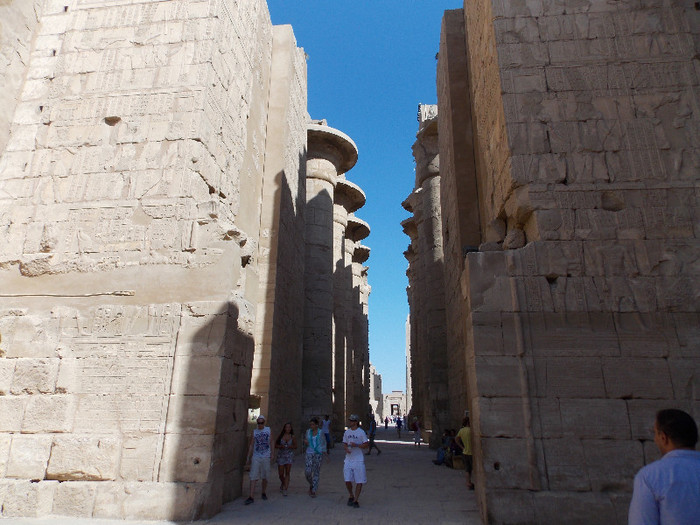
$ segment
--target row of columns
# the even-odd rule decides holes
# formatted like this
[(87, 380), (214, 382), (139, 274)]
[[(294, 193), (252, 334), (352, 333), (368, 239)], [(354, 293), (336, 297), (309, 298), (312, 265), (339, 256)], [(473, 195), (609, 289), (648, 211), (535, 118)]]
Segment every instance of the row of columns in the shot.
[(425, 428), (432, 431), (430, 440), (438, 442), (449, 421), (448, 367), (444, 281), (444, 260), (440, 195), (440, 176), (436, 106), (421, 105), (419, 111), (419, 129), (413, 151), (416, 164), (415, 188), (402, 205), (414, 215), (402, 222), (404, 232), (411, 238), (411, 243), (405, 255), (409, 263), (407, 274), (409, 282), (408, 293), (410, 312), (410, 353), (412, 402), (411, 415), (421, 419)]
[(369, 235), (369, 226), (352, 214), (365, 204), (365, 195), (359, 187), (346, 179), (345, 175), (357, 162), (357, 149), (351, 138), (321, 121), (309, 124), (306, 171), (306, 237), (305, 298), (302, 379), (302, 413), (304, 417), (331, 415), (333, 428), (337, 433), (342, 430), (350, 412), (364, 417), (369, 403), (369, 373), (367, 299), (369, 292), (366, 268), (362, 265), (369, 255), (369, 249), (360, 242)]

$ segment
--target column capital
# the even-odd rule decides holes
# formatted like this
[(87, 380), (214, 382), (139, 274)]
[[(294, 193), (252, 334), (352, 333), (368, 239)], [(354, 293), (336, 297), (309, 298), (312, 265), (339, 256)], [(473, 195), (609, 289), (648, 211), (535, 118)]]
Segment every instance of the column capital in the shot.
[(363, 207), (366, 202), (366, 198), (365, 194), (361, 188), (343, 177), (338, 177), (336, 184), (334, 197), (336, 203), (345, 207), (348, 213), (351, 213)]
[(348, 171), (356, 164), (358, 157), (358, 152), (357, 147), (352, 139), (342, 132), (327, 125), (314, 122), (310, 122), (307, 127), (307, 159), (311, 159), (322, 158), (332, 163), (336, 168), (338, 176)]
[(347, 238), (348, 238), (355, 242), (358, 242), (368, 237), (370, 233), (370, 228), (368, 224), (364, 221), (358, 218), (353, 215), (348, 217), (346, 234)]

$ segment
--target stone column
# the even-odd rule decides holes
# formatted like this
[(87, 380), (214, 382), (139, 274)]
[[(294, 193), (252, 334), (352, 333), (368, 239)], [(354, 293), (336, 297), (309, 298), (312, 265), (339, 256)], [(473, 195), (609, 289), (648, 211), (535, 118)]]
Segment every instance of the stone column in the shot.
[(422, 413), (413, 412), (423, 419), (426, 429), (432, 430), (431, 441), (439, 440), (443, 429), (448, 422), (449, 412), (448, 377), (447, 369), (444, 267), (441, 206), (437, 118), (437, 106), (420, 105), (419, 110), (419, 129), (413, 151), (416, 162), (416, 190), (413, 195), (422, 278), (422, 307), (425, 315), (415, 319), (422, 324), (420, 346), (416, 350), (422, 357), (422, 366), (426, 367), (422, 374), (426, 381)]
[[(405, 234), (409, 236), (411, 242), (408, 248), (404, 253), (409, 265), (406, 273), (409, 284), (407, 288), (407, 292), (409, 307), (409, 323), (407, 337), (410, 353), (407, 364), (408, 368), (407, 373), (410, 377), (411, 389), (410, 405), (415, 413), (423, 413), (425, 404), (424, 399), (424, 393), (427, 381), (425, 377), (427, 369), (423, 362), (425, 345), (423, 344), (420, 336), (422, 332), (420, 328), (423, 324), (424, 316), (422, 310), (424, 302), (421, 298), (423, 272), (421, 268), (421, 260), (419, 254), (418, 229), (416, 224), (417, 220), (415, 216), (402, 221), (401, 225)], [(411, 194), (402, 204), (406, 210), (419, 216), (418, 207), (414, 206), (415, 194)]]
[(341, 132), (320, 121), (308, 125), (306, 231), (305, 303), (304, 316), (304, 338), (302, 380), (302, 413), (305, 418), (332, 413), (333, 404), (334, 366), (333, 355), (334, 269), (336, 259), (334, 252), (334, 208), (335, 188), (338, 177), (353, 167), (357, 159), (357, 149), (353, 141)]
[(351, 377), (352, 375), (352, 391), (349, 397), (353, 412), (359, 414), (363, 421), (369, 410), (369, 375), (368, 322), (367, 312), (369, 289), (367, 282), (366, 268), (362, 265), (369, 256), (369, 248), (361, 245), (360, 241), (367, 237), (370, 231), (368, 224), (352, 215), (348, 220), (347, 234), (349, 261), (351, 261), (352, 278), (351, 289), (352, 293), (351, 314), (351, 324), (353, 343)]

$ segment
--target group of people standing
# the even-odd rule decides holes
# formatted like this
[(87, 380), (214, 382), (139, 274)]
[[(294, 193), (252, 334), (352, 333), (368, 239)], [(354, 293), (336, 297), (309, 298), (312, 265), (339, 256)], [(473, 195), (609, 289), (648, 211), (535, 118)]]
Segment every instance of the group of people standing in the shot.
[[(259, 415), (256, 420), (256, 426), (250, 437), (247, 458), (250, 468), (250, 489), (249, 496), (245, 501), (246, 505), (253, 503), (255, 490), (258, 480), (261, 480), (261, 500), (267, 500), (267, 488), (271, 462), (277, 462), (280, 484), (280, 492), (287, 497), (293, 460), (298, 445), (291, 422), (285, 423), (277, 439), (272, 444), (270, 427), (264, 425), (266, 421), (264, 415)], [(363, 485), (367, 482), (363, 451), (371, 446), (367, 434), (359, 426), (359, 417), (353, 414), (349, 416), (348, 427), (343, 436), (343, 443), (345, 452), (344, 469), (344, 479), (349, 496), (348, 505), (359, 509), (359, 499)], [(305, 450), (305, 476), (309, 486), (308, 493), (311, 498), (315, 497), (318, 488), (322, 463), (325, 457), (326, 461), (330, 460), (329, 450), (333, 444), (330, 435), (330, 421), (327, 414), (322, 423), (315, 416), (309, 420), (309, 427), (304, 434), (303, 443)]]

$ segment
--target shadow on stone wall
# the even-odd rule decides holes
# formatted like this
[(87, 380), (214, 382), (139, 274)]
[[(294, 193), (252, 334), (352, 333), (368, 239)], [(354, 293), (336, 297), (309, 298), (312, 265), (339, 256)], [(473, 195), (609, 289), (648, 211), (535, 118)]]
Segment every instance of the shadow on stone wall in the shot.
[(269, 392), (268, 423), (275, 436), (286, 422), (291, 422), (298, 437), (304, 424), (301, 414), (302, 386), (302, 347), (304, 324), (304, 241), (305, 173), (306, 152), (299, 153), (299, 169), (296, 175), (299, 179), (294, 182), (298, 189), (294, 197), (286, 173), (278, 172), (275, 214), (273, 223), (277, 228), (276, 256), (271, 253), (271, 263), (268, 269), (268, 283), (274, 283), (274, 304), (266, 309), (262, 345), (269, 354)]
[[(240, 300), (229, 304), (209, 303), (192, 303), (183, 309), (179, 339), (187, 342), (177, 344), (173, 380), (167, 419), (163, 455), (158, 476), (160, 482), (176, 482), (176, 494), (167, 518), (177, 520), (207, 518), (219, 512), (223, 504), (241, 495), (246, 449), (248, 402), (254, 345), (252, 331), (254, 327), (254, 311), (251, 306)], [(182, 337), (187, 330), (187, 325), (207, 318), (191, 338)]]

